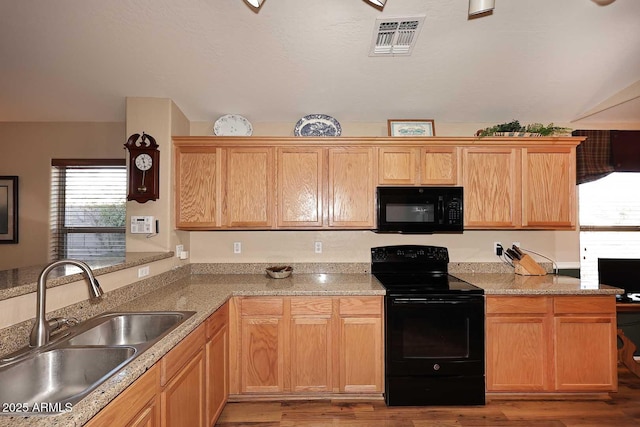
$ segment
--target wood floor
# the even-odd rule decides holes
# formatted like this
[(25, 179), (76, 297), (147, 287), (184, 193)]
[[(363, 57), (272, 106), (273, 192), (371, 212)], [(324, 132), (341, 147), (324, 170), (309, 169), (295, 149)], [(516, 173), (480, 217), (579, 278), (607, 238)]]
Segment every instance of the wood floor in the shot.
[(542, 400), (536, 401), (524, 400), (493, 400), (483, 407), (386, 407), (383, 401), (351, 403), (324, 401), (228, 403), (215, 426), (234, 427), (241, 426), (264, 427), (386, 426), (403, 427), (526, 427), (640, 427), (640, 379), (621, 366), (619, 372), (619, 392), (611, 395), (611, 399), (594, 401), (584, 400)]

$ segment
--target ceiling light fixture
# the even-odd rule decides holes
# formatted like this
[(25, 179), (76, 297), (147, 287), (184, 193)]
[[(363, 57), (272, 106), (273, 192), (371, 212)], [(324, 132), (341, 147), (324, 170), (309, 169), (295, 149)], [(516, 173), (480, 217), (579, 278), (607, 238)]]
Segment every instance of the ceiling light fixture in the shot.
[(264, 0), (243, 0), (247, 3), (253, 7), (257, 9), (260, 8), (260, 7)]
[(376, 6), (382, 9), (384, 6), (386, 2), (386, 0), (367, 0), (367, 1), (375, 6)]
[(469, 13), (468, 11), (469, 16), (472, 16), (487, 13), (493, 11), (495, 4), (495, 0), (469, 0)]

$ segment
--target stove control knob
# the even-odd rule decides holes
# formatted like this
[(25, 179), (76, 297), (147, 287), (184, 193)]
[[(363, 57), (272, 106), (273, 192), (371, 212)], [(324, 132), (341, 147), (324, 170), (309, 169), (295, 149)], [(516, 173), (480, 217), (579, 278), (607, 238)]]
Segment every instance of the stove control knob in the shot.
[(438, 364), (434, 364), (433, 367), (434, 370), (437, 371), (440, 369), (440, 365)]

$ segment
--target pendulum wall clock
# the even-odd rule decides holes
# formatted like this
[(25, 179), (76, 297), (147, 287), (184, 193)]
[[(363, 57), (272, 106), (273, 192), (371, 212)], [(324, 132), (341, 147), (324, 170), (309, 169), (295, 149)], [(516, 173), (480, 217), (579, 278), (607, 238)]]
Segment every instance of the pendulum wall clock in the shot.
[(132, 200), (142, 203), (159, 198), (159, 156), (158, 145), (153, 137), (142, 132), (142, 136), (135, 134), (131, 135), (124, 146), (129, 150), (129, 168), (128, 191), (127, 200)]

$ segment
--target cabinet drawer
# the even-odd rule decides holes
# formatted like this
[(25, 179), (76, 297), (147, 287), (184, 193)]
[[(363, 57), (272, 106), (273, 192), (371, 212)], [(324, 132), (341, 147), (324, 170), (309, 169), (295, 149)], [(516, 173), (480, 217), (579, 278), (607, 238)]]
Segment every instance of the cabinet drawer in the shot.
[(228, 303), (226, 303), (218, 308), (207, 320), (206, 329), (207, 327), (207, 339), (212, 338), (216, 333), (227, 325), (228, 321)]
[(283, 315), (283, 298), (272, 298), (268, 297), (264, 298), (257, 297), (241, 298), (240, 303), (241, 307), (240, 312), (242, 316), (269, 315)]
[(506, 297), (499, 297), (486, 297), (486, 310), (487, 314), (518, 314), (522, 313), (531, 314), (544, 314), (548, 312), (549, 297), (530, 297), (526, 296)]
[(339, 315), (382, 315), (382, 297), (344, 297), (339, 299)]
[(332, 298), (316, 297), (311, 298), (299, 297), (291, 298), (291, 314), (300, 316), (301, 315), (331, 315), (332, 311)]
[(163, 387), (185, 364), (191, 360), (194, 354), (201, 350), (205, 342), (205, 324), (203, 323), (179, 343), (160, 360), (160, 371), (161, 369), (160, 380)]
[(612, 314), (616, 312), (615, 297), (611, 296), (569, 296), (565, 297), (558, 297), (554, 298), (554, 312), (557, 314), (567, 314), (572, 313), (576, 314), (591, 313), (610, 313)]

